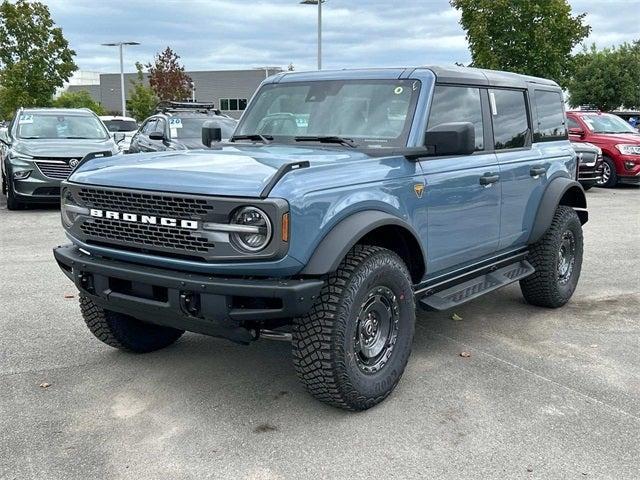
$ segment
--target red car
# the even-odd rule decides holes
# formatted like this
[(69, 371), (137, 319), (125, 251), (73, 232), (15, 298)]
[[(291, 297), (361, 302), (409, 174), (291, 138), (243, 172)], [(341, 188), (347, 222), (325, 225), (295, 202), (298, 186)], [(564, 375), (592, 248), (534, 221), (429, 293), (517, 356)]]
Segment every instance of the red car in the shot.
[(569, 131), (569, 136), (572, 142), (589, 142), (601, 148), (603, 152), (603, 170), (602, 179), (597, 185), (605, 187), (612, 187), (619, 183), (625, 183), (640, 184), (640, 134), (628, 123), (616, 115), (594, 111), (568, 111), (567, 115)]

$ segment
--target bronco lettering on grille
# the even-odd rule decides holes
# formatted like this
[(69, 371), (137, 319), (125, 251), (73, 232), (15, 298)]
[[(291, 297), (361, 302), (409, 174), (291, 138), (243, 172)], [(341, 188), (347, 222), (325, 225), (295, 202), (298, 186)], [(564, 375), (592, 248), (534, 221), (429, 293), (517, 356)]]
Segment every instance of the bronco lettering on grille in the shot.
[(157, 225), (172, 227), (178, 227), (187, 229), (198, 230), (198, 221), (190, 220), (185, 220), (165, 217), (161, 217), (150, 215), (141, 215), (130, 213), (125, 213), (114, 211), (95, 209), (90, 209), (90, 216), (94, 217), (118, 220), (130, 222)]

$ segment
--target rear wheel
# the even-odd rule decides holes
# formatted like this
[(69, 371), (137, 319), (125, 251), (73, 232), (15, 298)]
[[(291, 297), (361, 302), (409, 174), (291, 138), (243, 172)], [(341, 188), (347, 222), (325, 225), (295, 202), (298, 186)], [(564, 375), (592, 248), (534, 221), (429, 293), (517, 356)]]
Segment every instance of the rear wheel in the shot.
[(138, 353), (146, 353), (161, 349), (174, 343), (185, 331), (143, 322), (133, 317), (101, 308), (88, 297), (81, 295), (80, 300), (81, 313), (86, 324), (95, 337), (109, 346), (123, 350)]
[(603, 162), (603, 167), (602, 178), (598, 182), (598, 186), (608, 188), (614, 187), (617, 183), (617, 176), (614, 162), (608, 157), (604, 157)]
[(528, 260), (535, 269), (535, 273), (520, 281), (521, 290), (528, 303), (544, 307), (557, 308), (567, 303), (575, 290), (580, 275), (583, 253), (583, 239), (582, 228), (579, 218), (574, 210), (570, 207), (561, 205), (557, 208), (551, 225), (543, 237), (530, 248)]
[(298, 376), (309, 392), (318, 399), (333, 406), (350, 410), (365, 410), (384, 400), (395, 388), (404, 370), (410, 354), (415, 322), (415, 308), (411, 280), (406, 266), (396, 254), (384, 248), (371, 246), (356, 246), (345, 258), (335, 274), (331, 275), (309, 314), (294, 320), (292, 345), (294, 363)]

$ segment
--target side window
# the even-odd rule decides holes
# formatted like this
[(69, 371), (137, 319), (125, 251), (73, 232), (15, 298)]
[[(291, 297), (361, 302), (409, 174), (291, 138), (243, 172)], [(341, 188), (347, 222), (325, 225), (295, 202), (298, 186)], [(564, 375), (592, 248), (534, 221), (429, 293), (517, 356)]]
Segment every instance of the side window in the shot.
[(509, 90), (491, 89), (489, 92), (493, 123), (495, 150), (524, 147), (529, 127), (525, 98), (525, 92), (517, 90)]
[(582, 127), (577, 121), (570, 117), (567, 117), (567, 120), (568, 128), (582, 129)]
[(163, 134), (164, 136), (166, 123), (164, 119), (160, 118), (156, 121), (156, 122), (155, 126), (153, 130), (154, 132), (158, 132)]
[(469, 122), (473, 123), (475, 131), (475, 144), (476, 150), (484, 150), (484, 132), (482, 118), (482, 112), (480, 92), (479, 88), (437, 85), (434, 90), (434, 94), (431, 106), (427, 130), (444, 123), (459, 122)]
[(561, 95), (559, 92), (536, 90), (534, 96), (534, 104), (537, 112), (538, 124), (534, 134), (534, 141), (539, 142), (567, 139), (567, 130), (565, 124), (565, 118), (563, 110), (563, 103)]

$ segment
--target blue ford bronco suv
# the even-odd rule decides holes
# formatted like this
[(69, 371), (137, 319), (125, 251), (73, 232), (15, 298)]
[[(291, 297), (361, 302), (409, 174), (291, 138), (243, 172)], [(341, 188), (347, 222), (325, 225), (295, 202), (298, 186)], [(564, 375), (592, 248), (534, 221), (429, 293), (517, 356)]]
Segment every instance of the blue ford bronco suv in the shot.
[[(364, 410), (382, 401), (392, 392), (406, 367), (413, 339), (416, 307), (443, 311), (518, 280), (528, 303), (553, 308), (566, 304), (577, 286), (583, 254), (582, 226), (587, 220), (585, 193), (576, 179), (576, 156), (568, 139), (561, 89), (553, 81), (501, 72), (464, 68), (413, 68), (278, 74), (262, 82), (229, 141), (214, 143), (211, 149), (95, 158), (78, 166), (63, 185), (61, 217), (71, 243), (53, 250), (58, 264), (80, 291), (80, 308), (86, 324), (97, 338), (114, 348), (145, 353), (171, 345), (187, 330), (247, 343), (262, 337), (291, 339), (294, 369), (307, 390), (318, 399), (344, 409)], [(220, 131), (203, 129), (206, 146), (220, 137)]]

